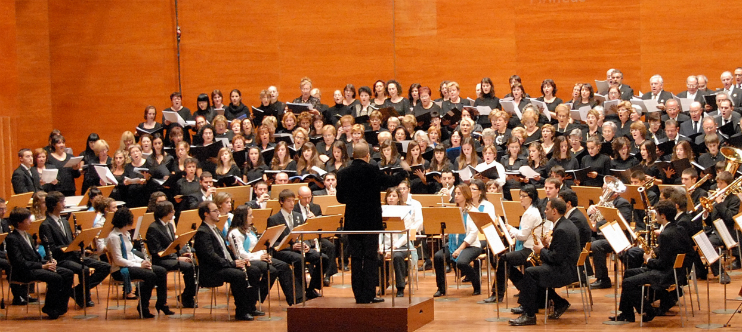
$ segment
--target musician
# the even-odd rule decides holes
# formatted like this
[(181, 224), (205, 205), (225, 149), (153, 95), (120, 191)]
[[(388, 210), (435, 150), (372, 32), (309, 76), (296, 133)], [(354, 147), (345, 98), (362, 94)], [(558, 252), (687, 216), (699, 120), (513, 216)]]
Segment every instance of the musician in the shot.
[(693, 168), (688, 168), (682, 171), (681, 178), (682, 183), (689, 192), (692, 201), (694, 206), (698, 204), (700, 197), (707, 197), (707, 192), (705, 189), (698, 187), (691, 191), (698, 181), (698, 172)]
[[(17, 284), (12, 284), (9, 286), (14, 297), (12, 304), (15, 305), (26, 305), (28, 300), (29, 302), (34, 303), (38, 301), (38, 299), (28, 297), (27, 288)], [(7, 208), (6, 201), (2, 198), (0, 198), (0, 233), (10, 233), (9, 220), (1, 218), (6, 214)], [(10, 275), (10, 264), (7, 259), (7, 242), (2, 242), (0, 248), (0, 270), (5, 270), (6, 275)], [(4, 300), (1, 301), (4, 305)], [(34, 218), (32, 215), (32, 221)]]
[(544, 216), (544, 211), (549, 200), (556, 198), (558, 194), (562, 187), (562, 182), (558, 179), (554, 177), (550, 177), (545, 180), (545, 184), (544, 186), (546, 197), (537, 201), (537, 205), (539, 210), (542, 217)]
[[(591, 205), (587, 211), (590, 223), (590, 227), (593, 232), (593, 240), (591, 245), (596, 281), (589, 285), (592, 288), (611, 288), (611, 282), (606, 264), (606, 254), (612, 252), (612, 248), (598, 228), (607, 222), (599, 213), (595, 205)], [(624, 198), (619, 196), (626, 190), (619, 180), (612, 177), (605, 177), (603, 186), (604, 194), (597, 205), (616, 208), (622, 217), (628, 222), (632, 219), (633, 209), (630, 203)]]
[(248, 261), (234, 257), (232, 251), (228, 249), (220, 231), (215, 225), (219, 220), (219, 211), (216, 205), (210, 201), (206, 201), (199, 204), (198, 213), (202, 223), (194, 237), (194, 246), (199, 263), (200, 283), (204, 286), (215, 286), (228, 281), (233, 294), (236, 308), (235, 320), (243, 320), (252, 321), (255, 316), (263, 316), (263, 312), (256, 309), (255, 305), (258, 298), (258, 287), (247, 287), (251, 285), (257, 285), (260, 278), (260, 272), (258, 268), (252, 267)]
[[(303, 302), (304, 298), (301, 293), (302, 289), (302, 278), (304, 278), (303, 267), (301, 266), (302, 258), (302, 251), (304, 254), (304, 261), (310, 264), (311, 278), (306, 289), (306, 299), (312, 299), (320, 296), (316, 290), (321, 289), (322, 276), (323, 272), (320, 268), (320, 260), (322, 260), (322, 267), (329, 268), (329, 259), (327, 255), (323, 253), (322, 255), (309, 247), (307, 243), (297, 242), (292, 241), (288, 248), (275, 252), (272, 256), (278, 259), (294, 266), (296, 297), (296, 302)], [(284, 189), (279, 195), (278, 200), (282, 208), (275, 214), (268, 218), (267, 223), (268, 228), (278, 225), (285, 225), (287, 226), (281, 236), (277, 239), (277, 243), (281, 243), (284, 237), (288, 236), (294, 228), (306, 222), (301, 213), (294, 211), (295, 204), (294, 200), (296, 196), (290, 189)]]
[[(46, 218), (40, 226), (39, 232), (42, 240), (45, 236), (48, 240), (50, 249), (58, 263), (59, 266), (69, 269), (78, 275), (79, 280), (83, 280), (83, 273), (85, 273), (85, 287), (84, 291), (82, 282), (75, 287), (75, 300), (79, 307), (85, 306), (92, 307), (95, 305), (91, 299), (89, 290), (95, 287), (107, 277), (111, 269), (110, 265), (101, 261), (86, 257), (81, 257), (80, 250), (75, 250), (68, 253), (63, 253), (63, 248), (67, 246), (72, 242), (75, 235), (66, 218), (62, 217), (61, 213), (65, 206), (65, 196), (59, 192), (54, 191), (47, 194), (45, 201), (47, 209)], [(94, 269), (93, 273), (89, 274), (90, 267)]]
[(171, 221), (174, 219), (175, 211), (173, 204), (168, 201), (160, 202), (155, 205), (154, 214), (155, 221), (149, 227), (146, 232), (146, 241), (148, 250), (152, 257), (152, 264), (163, 268), (168, 271), (180, 271), (183, 276), (185, 285), (184, 291), (180, 296), (180, 301), (184, 308), (193, 308), (195, 305), (196, 283), (193, 264), (190, 255), (185, 248), (181, 248), (178, 254), (174, 253), (166, 256), (160, 257), (159, 253), (167, 249), (176, 238), (175, 234), (174, 225)]
[(31, 224), (31, 212), (24, 208), (16, 207), (10, 212), (9, 223), (15, 229), (6, 237), (7, 252), (9, 262), (12, 266), (12, 280), (9, 272), (8, 280), (21, 281), (21, 282), (38, 281), (45, 282), (47, 286), (45, 304), (42, 310), (51, 319), (56, 319), (68, 311), (68, 302), (71, 292), (74, 274), (68, 269), (57, 265), (56, 260), (50, 259), (43, 262), (35, 247), (35, 239), (31, 239), (29, 232)]
[[(573, 222), (578, 229), (580, 241), (580, 245), (583, 249), (587, 243), (591, 241), (592, 231), (585, 215), (577, 208), (578, 204), (578, 198), (575, 192), (570, 189), (566, 189), (559, 191), (559, 198), (565, 201), (567, 208), (564, 217)], [(592, 267), (589, 260), (586, 260), (586, 266), (588, 270), (588, 275), (591, 275)], [(584, 284), (587, 280), (587, 276), (583, 274), (582, 280)]]
[(31, 172), (34, 162), (33, 154), (30, 149), (24, 148), (19, 151), (18, 154), (20, 164), (19, 167), (14, 170), (11, 181), (13, 188), (13, 192), (16, 194), (20, 194), (28, 192), (35, 192), (41, 189), (41, 186), (39, 182), (34, 180), (33, 174)]
[(478, 211), (474, 204), (469, 186), (464, 183), (461, 183), (454, 188), (454, 199), (462, 214), (466, 233), (460, 234), (448, 234), (448, 246), (437, 251), (434, 256), (434, 264), (436, 277), (437, 291), (433, 296), (440, 297), (446, 294), (445, 272), (446, 260), (452, 259), (456, 264), (456, 268), (467, 278), (472, 281), (473, 291), (472, 296), (480, 295), (481, 291), (480, 278), (478, 270), (471, 267), (470, 263), (476, 259), (482, 252), (481, 243), (478, 239), (478, 229), (472, 220), (468, 218), (468, 211)]
[(323, 179), (324, 189), (318, 190), (312, 192), (313, 196), (322, 196), (329, 195), (333, 196), (336, 194), (337, 182), (337, 174), (333, 171), (325, 174)]
[(161, 311), (166, 315), (174, 314), (167, 305), (167, 271), (163, 267), (152, 265), (150, 261), (140, 258), (132, 252), (132, 245), (129, 232), (133, 227), (133, 215), (128, 208), (124, 207), (117, 210), (112, 219), (113, 229), (106, 239), (107, 249), (110, 253), (113, 266), (112, 278), (124, 282), (124, 292), (127, 293), (131, 289), (130, 280), (137, 279), (144, 280), (139, 289), (140, 302), (142, 306), (137, 306), (137, 310), (143, 318), (154, 318), (149, 309), (149, 302), (153, 288), (157, 285), (157, 300), (155, 307), (157, 311)]
[[(718, 161), (726, 161), (725, 157), (719, 152), (719, 148), (721, 141), (721, 137), (715, 133), (705, 135), (703, 140), (708, 150), (708, 152), (701, 154), (698, 158), (698, 164), (705, 168), (714, 167)], [(704, 120), (704, 124), (706, 124), (706, 120)]]
[(535, 325), (539, 303), (544, 303), (538, 298), (548, 290), (548, 298), (554, 302), (554, 311), (549, 317), (553, 319), (558, 319), (570, 307), (570, 303), (555, 292), (553, 288), (562, 287), (579, 279), (575, 267), (577, 263), (581, 249), (579, 242), (579, 232), (576, 226), (564, 217), (567, 205), (561, 198), (555, 198), (547, 203), (545, 212), (547, 220), (554, 220), (553, 236), (548, 236), (542, 239), (540, 243), (534, 243), (533, 250), (536, 255), (539, 255), (543, 265), (526, 268), (524, 276), (518, 284), (520, 295), (518, 301), (521, 307), (511, 310), (517, 314), (522, 314), (517, 318), (509, 321), (509, 324), (514, 326)]
[[(394, 267), (396, 294), (397, 297), (404, 297), (404, 291), (406, 284), (406, 277), (408, 274), (408, 265), (404, 262), (408, 255), (407, 249), (412, 244), (408, 242), (406, 235), (397, 233), (398, 234), (379, 234), (379, 245), (378, 249), (379, 255), (385, 255), (385, 260), (390, 260)], [(386, 205), (405, 205), (400, 199), (401, 194), (398, 187), (389, 187), (385, 193), (384, 200)], [(405, 214), (404, 221), (405, 229), (413, 229), (413, 218), (411, 213)], [(387, 267), (387, 280), (389, 275), (388, 263), (386, 263)], [(385, 289), (381, 289), (381, 294), (385, 294)], [(388, 281), (383, 284), (388, 285)]]
[[(737, 195), (731, 194), (717, 194), (723, 191), (730, 190), (729, 185), (734, 181), (734, 176), (727, 171), (722, 171), (717, 173), (716, 180), (718, 189), (713, 202), (713, 208), (711, 212), (704, 210), (703, 217), (707, 226), (706, 233), (709, 234), (709, 240), (717, 248), (723, 246), (723, 242), (714, 229), (713, 222), (718, 219), (722, 219), (730, 234), (735, 234), (735, 225), (734, 216), (738, 214), (740, 209), (740, 199)], [(729, 275), (724, 272), (720, 280), (721, 283), (729, 283)], [(717, 264), (712, 264), (711, 269), (715, 277), (719, 273)], [(739, 261), (739, 252), (733, 250), (732, 253)]]
[(214, 183), (212, 173), (205, 171), (199, 176), (199, 190), (195, 192), (189, 194), (183, 197), (182, 203), (183, 209), (193, 209), (197, 207), (199, 203), (206, 201), (210, 201), (214, 199), (216, 193), (216, 189), (213, 185)]
[[(659, 200), (660, 196), (659, 187), (655, 184), (654, 184), (645, 190), (647, 200), (650, 206), (654, 206)], [(637, 230), (645, 230), (649, 225), (645, 221), (646, 216), (645, 211), (638, 209), (634, 209), (634, 221), (636, 225), (635, 228)], [(644, 186), (650, 178), (645, 174), (641, 171), (633, 171), (630, 176), (631, 185)], [(632, 205), (639, 203), (631, 201)]]
[(270, 198), (268, 187), (268, 185), (265, 181), (261, 180), (254, 185), (254, 199), (245, 204), (254, 209), (262, 209), (266, 208), (267, 202)]
[[(293, 212), (299, 213), (304, 221), (310, 218), (322, 216), (322, 211), (319, 205), (312, 203), (313, 195), (309, 187), (303, 186), (298, 189), (299, 203), (294, 205)], [(330, 287), (330, 277), (337, 273), (338, 271), (336, 259), (336, 247), (334, 243), (328, 239), (323, 237), (320, 242), (321, 248), (321, 252), (329, 258), (329, 264), (325, 264), (323, 274), (324, 274), (323, 283), (325, 287)]]
[[(650, 322), (657, 313), (648, 300), (642, 298), (642, 285), (651, 284), (653, 289), (661, 290), (657, 293), (661, 299), (661, 307), (665, 311), (674, 301), (665, 290), (669, 285), (674, 283), (673, 267), (678, 254), (690, 254), (694, 249), (685, 230), (675, 224), (675, 218), (677, 211), (675, 204), (667, 200), (661, 200), (655, 207), (658, 222), (663, 226), (658, 239), (659, 246), (654, 251), (654, 259), (652, 253), (644, 253), (644, 259), (647, 266), (625, 270), (619, 307), (620, 314), (616, 317), (610, 317), (611, 320), (634, 322), (634, 308), (639, 313), (644, 300), (644, 313), (643, 322)], [(685, 273), (678, 273), (680, 287), (685, 281)], [(691, 262), (686, 256), (685, 262)]]
[[(678, 227), (682, 227), (688, 235), (690, 243), (693, 243), (692, 236), (703, 230), (703, 221), (698, 219), (692, 220), (693, 216), (687, 211), (687, 205), (688, 201), (686, 192), (684, 190), (677, 188), (669, 187), (663, 190), (663, 197), (672, 201), (675, 205), (678, 212), (675, 218)], [(708, 270), (700, 267), (704, 266), (704, 265), (697, 251), (693, 251), (689, 256), (695, 266), (700, 268), (695, 271), (698, 279), (706, 280)], [(671, 191), (667, 189), (676, 189)], [(668, 196), (664, 197), (667, 192)]]
[[(530, 266), (527, 260), (532, 251), (534, 242), (533, 237), (534, 232), (540, 232), (540, 228), (545, 226), (549, 228), (546, 224), (539, 226), (543, 220), (541, 213), (538, 208), (539, 197), (537, 189), (533, 185), (527, 184), (522, 187), (518, 197), (521, 205), (525, 210), (518, 228), (506, 224), (508, 233), (516, 240), (515, 250), (510, 252), (505, 253), (499, 258), (496, 279), (496, 285), (493, 285), (493, 295), (483, 301), (487, 303), (502, 302), (506, 289), (505, 266), (507, 262), (509, 279), (516, 285), (524, 278), (519, 266)], [(498, 291), (495, 295), (495, 287)]]

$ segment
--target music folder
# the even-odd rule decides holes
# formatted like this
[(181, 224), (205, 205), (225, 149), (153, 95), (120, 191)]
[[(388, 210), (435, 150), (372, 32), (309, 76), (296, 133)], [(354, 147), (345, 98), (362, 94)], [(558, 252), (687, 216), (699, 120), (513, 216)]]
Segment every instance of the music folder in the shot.
[(501, 239), (498, 230), (489, 214), (485, 212), (477, 212), (471, 211), (467, 214), (477, 226), (481, 234), (484, 234), (487, 244), (490, 248), (493, 254), (496, 255), (506, 250), (507, 249)]
[(617, 254), (629, 248), (631, 245), (627, 238), (621, 230), (621, 228), (616, 221), (612, 222), (609, 222), (601, 226), (600, 229), (602, 233), (611, 246), (615, 253)]
[(306, 224), (302, 224), (298, 226), (293, 228), (293, 231), (283, 238), (283, 239), (277, 246), (273, 246), (276, 251), (280, 251), (288, 248), (292, 241), (294, 241), (302, 234), (294, 233), (297, 231), (303, 231), (306, 226)]
[(74, 240), (66, 247), (61, 248), (63, 252), (67, 253), (76, 251), (80, 250), (80, 247), (92, 244), (95, 238), (101, 231), (102, 227), (94, 228), (84, 230), (74, 238)]
[(283, 232), (287, 225), (276, 225), (265, 230), (259, 238), (257, 244), (252, 248), (251, 252), (256, 252), (273, 246), (278, 238)]
[(716, 262), (720, 257), (714, 248), (707, 236), (703, 230), (699, 231), (699, 232), (692, 236), (701, 254), (706, 260), (706, 264), (710, 265)]
[(426, 234), (461, 234), (466, 233), (466, 228), (464, 227), (463, 218), (459, 208), (455, 207), (423, 207), (422, 209), (424, 228)]
[(198, 231), (194, 230), (183, 234), (175, 237), (177, 238), (164, 250), (156, 254), (160, 257), (164, 257), (173, 254), (178, 254), (179, 249), (184, 247), (196, 233)]

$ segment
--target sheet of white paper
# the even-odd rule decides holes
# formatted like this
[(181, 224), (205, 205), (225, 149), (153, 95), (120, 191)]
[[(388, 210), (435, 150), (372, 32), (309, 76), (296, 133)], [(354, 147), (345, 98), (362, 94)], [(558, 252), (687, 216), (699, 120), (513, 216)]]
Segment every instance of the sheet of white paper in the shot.
[(548, 107), (545, 102), (532, 98), (529, 98), (530, 102), (539, 109), (540, 113), (544, 114), (547, 118), (550, 122), (551, 120), (551, 115), (549, 111), (548, 112)]
[(698, 246), (701, 251), (703, 255), (706, 259), (708, 264), (712, 264), (718, 260), (719, 256), (705, 233), (702, 231), (694, 235), (693, 234), (693, 239)]
[(606, 80), (601, 81), (599, 80), (595, 80), (596, 86), (596, 91), (601, 94), (606, 95), (610, 87), (608, 81)]
[(682, 109), (682, 111), (687, 112), (689, 112), (691, 104), (695, 101), (694, 99), (686, 98), (677, 98), (679, 101), (681, 105)]
[(498, 234), (497, 230), (493, 224), (489, 224), (482, 228), (485, 237), (488, 245), (492, 251), (493, 254), (496, 255), (506, 250), (506, 248)]
[(408, 214), (412, 213), (412, 207), (404, 205), (382, 205), (382, 217), (391, 218), (397, 218), (404, 219)]
[(657, 112), (662, 111), (656, 107), (659, 105), (660, 105), (657, 101), (650, 99), (646, 100), (644, 100), (644, 104), (647, 112)]
[(646, 105), (645, 104), (645, 100), (632, 98), (630, 101), (632, 105), (637, 105), (641, 107), (643, 113), (647, 113), (648, 110)]
[(412, 140), (404, 140), (399, 142), (402, 144), (402, 153), (407, 153), (407, 149), (409, 144), (411, 141)]
[[(600, 228), (600, 229), (604, 236), (611, 246), (615, 253), (619, 253), (623, 251), (630, 246), (625, 236), (621, 230), (620, 232), (620, 227), (615, 222), (611, 223), (607, 223)], [(615, 224), (618, 228), (618, 231), (613, 227)]]
[(495, 167), (496, 163), (493, 163), (489, 165), (488, 166), (485, 162), (479, 164), (474, 168), (478, 173), (482, 173), (488, 170), (493, 167)]
[(95, 170), (101, 179), (108, 185), (118, 185), (118, 183), (116, 179), (108, 167), (95, 165), (95, 167), (94, 165)]
[(594, 98), (595, 100), (599, 105), (604, 103), (606, 99), (606, 96), (602, 94), (594, 94)]
[(133, 239), (138, 239), (139, 237), (139, 233), (141, 226), (143, 218), (143, 216), (139, 216), (136, 222), (136, 224)]
[(515, 245), (515, 240), (511, 237), (509, 233), (506, 225), (503, 218), (501, 217), (497, 217), (497, 222), (499, 226), (501, 231), (504, 235), (508, 244), (508, 246), (512, 246)]
[(717, 233), (722, 239), (727, 249), (735, 248), (738, 244), (729, 232), (723, 220), (722, 219), (718, 219), (713, 222)]
[(78, 156), (80, 157), (74, 157), (70, 158), (64, 166), (65, 167), (70, 167), (70, 168), (75, 166), (78, 165), (83, 158), (83, 156)]
[(617, 114), (617, 104), (623, 100), (608, 100), (603, 103), (604, 110), (605, 115), (608, 115)]
[(164, 120), (168, 121), (172, 123), (177, 123), (182, 127), (186, 127), (186, 123), (184, 119), (177, 112), (169, 111), (165, 111), (161, 112), (163, 113)]
[(580, 118), (581, 121), (586, 122), (587, 113), (591, 110), (591, 107), (589, 106), (584, 106), (579, 108)]
[(570, 115), (573, 120), (577, 122), (581, 121), (581, 117), (580, 112), (579, 110), (570, 110)]
[(530, 179), (536, 178), (534, 177), (539, 176), (541, 175), (529, 166), (522, 166), (519, 168), (520, 174), (521, 174), (527, 178)]
[(467, 167), (463, 169), (458, 171), (460, 179), (463, 181), (469, 181), (472, 177), (473, 175), (471, 169), (470, 171), (470, 167)]
[(72, 155), (74, 155), (73, 150), (72, 148), (68, 147), (66, 148), (65, 149), (65, 153)]
[(434, 101), (434, 102), (437, 106), (442, 107), (442, 101)]
[(517, 104), (513, 101), (504, 101), (500, 101), (502, 107), (504, 111), (512, 115), (517, 115), (519, 120), (520, 118), (521, 120), (522, 116)]
[(312, 166), (311, 170), (312, 170), (318, 173), (318, 175), (323, 177), (323, 176), (328, 173), (324, 170), (316, 166)]
[(41, 181), (45, 183), (50, 183), (54, 181), (57, 177), (58, 173), (58, 169), (49, 169), (47, 168), (43, 170), (41, 175), (40, 176)]
[(215, 139), (217, 143), (220, 141), (223, 147), (228, 147), (230, 142), (228, 138), (224, 137), (220, 137)]

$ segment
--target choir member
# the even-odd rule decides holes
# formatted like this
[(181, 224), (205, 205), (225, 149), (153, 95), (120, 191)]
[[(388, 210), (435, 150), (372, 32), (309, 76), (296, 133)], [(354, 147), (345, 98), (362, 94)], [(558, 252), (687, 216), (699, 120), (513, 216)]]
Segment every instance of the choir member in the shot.
[(52, 145), (54, 149), (50, 154), (46, 162), (59, 170), (57, 178), (59, 183), (56, 185), (56, 189), (61, 192), (66, 196), (75, 196), (76, 191), (75, 179), (81, 176), (80, 170), (83, 163), (82, 161), (72, 167), (64, 167), (72, 157), (72, 156), (65, 152), (66, 146), (66, 139), (60, 135), (56, 135), (52, 137)]
[(244, 115), (248, 118), (250, 118), (250, 110), (243, 104), (241, 92), (237, 89), (233, 89), (230, 93), (230, 102), (229, 106), (225, 109), (224, 113), (225, 117), (229, 120), (237, 119)]

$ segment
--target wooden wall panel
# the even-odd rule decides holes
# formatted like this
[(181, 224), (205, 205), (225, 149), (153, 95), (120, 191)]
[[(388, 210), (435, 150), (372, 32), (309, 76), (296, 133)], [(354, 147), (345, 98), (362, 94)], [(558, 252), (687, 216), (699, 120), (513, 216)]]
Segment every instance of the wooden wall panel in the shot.
[(23, 119), (34, 119), (30, 121), (19, 121), (18, 135), (23, 138), (22, 147), (35, 148), (47, 145), (48, 134), (53, 128), (53, 118), (51, 97), (50, 56), (49, 39), (48, 0), (16, 0), (17, 38), (19, 84), (18, 100), (23, 113)]
[(143, 120), (143, 112), (146, 105), (153, 104), (160, 110), (170, 105), (168, 95), (177, 89), (175, 42), (175, 33), (172, 3), (152, 0), (128, 1), (110, 1), (103, 5), (98, 1), (61, 0), (49, 2), (50, 50), (53, 118), (54, 124), (68, 138), (68, 144), (78, 154), (85, 146), (85, 139), (89, 133), (95, 132), (108, 141), (113, 149), (117, 148), (121, 133), (126, 130), (134, 130), (135, 126)]
[(16, 41), (16, 16), (15, 0), (0, 0), (0, 78), (0, 112), (0, 116), (6, 116), (15, 115), (17, 111), (18, 75)]

